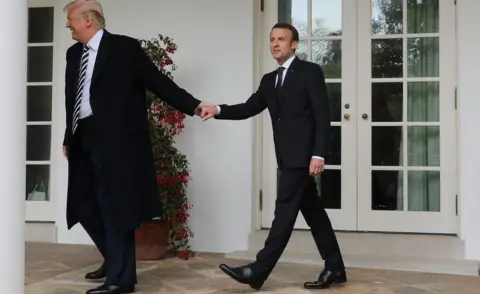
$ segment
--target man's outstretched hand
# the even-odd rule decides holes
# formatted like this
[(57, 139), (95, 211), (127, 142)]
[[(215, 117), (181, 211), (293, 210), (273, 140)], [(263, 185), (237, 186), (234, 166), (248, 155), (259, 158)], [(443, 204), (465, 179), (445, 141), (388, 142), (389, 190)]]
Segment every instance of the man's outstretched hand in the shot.
[(217, 105), (204, 103), (202, 101), (197, 107), (194, 112), (196, 114), (195, 115), (199, 116), (205, 121), (213, 117), (218, 114), (217, 110)]

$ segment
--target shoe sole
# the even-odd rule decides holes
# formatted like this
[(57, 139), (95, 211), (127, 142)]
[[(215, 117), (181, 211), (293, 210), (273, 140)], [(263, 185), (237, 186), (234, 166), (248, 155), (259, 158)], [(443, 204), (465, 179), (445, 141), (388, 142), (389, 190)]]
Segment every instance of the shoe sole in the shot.
[(258, 291), (259, 290), (260, 290), (263, 285), (255, 285), (249, 284), (250, 288), (251, 288)]
[(121, 290), (120, 293), (125, 294), (135, 293), (135, 289), (132, 290), (130, 289), (126, 290)]
[(343, 280), (337, 280), (335, 281), (331, 284), (319, 287), (305, 287), (304, 285), (304, 289), (314, 290), (317, 289), (326, 289), (332, 286), (333, 285), (340, 285), (345, 283), (348, 281), (345, 279), (341, 279)]
[(98, 281), (103, 280), (107, 277), (97, 278), (89, 278), (85, 277), (86, 280), (91, 281)]

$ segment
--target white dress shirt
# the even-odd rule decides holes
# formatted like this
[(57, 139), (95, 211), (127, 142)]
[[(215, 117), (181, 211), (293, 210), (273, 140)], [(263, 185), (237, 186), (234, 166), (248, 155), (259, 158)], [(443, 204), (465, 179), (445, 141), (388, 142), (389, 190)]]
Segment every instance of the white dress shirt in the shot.
[(81, 103), (79, 113), (79, 118), (82, 119), (90, 116), (93, 114), (90, 103), (90, 89), (92, 77), (96, 59), (98, 52), (99, 47), (104, 31), (100, 30), (88, 41), (87, 45), (89, 48), (89, 54), (84, 85), (81, 99)]
[[(291, 57), (282, 64), (284, 65), (278, 65), (277, 69), (281, 66), (285, 68), (283, 71), (282, 84), (283, 86), (283, 81), (284, 83), (285, 79), (288, 69), (293, 61), (296, 57), (294, 54), (292, 57)], [(220, 114), (221, 109), (218, 105), (217, 108), (217, 115)], [(311, 157), (324, 160), (324, 158), (319, 156), (315, 156), (315, 155)], [(275, 80), (275, 85), (277, 84), (278, 80), (278, 73)]]

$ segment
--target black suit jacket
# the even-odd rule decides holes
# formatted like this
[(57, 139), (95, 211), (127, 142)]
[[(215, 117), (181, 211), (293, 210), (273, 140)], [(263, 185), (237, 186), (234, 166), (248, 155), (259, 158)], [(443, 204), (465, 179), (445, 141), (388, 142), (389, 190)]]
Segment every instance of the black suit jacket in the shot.
[[(150, 136), (145, 95), (148, 89), (175, 108), (192, 116), (200, 101), (175, 84), (172, 80), (158, 70), (145, 53), (138, 40), (126, 36), (111, 34), (105, 30), (97, 54), (90, 90), (90, 103), (93, 113), (93, 120), (96, 138), (95, 144), (101, 149), (102, 171), (109, 194), (109, 204), (118, 225), (125, 229), (134, 229), (141, 221), (162, 215), (162, 210), (157, 183)], [(80, 61), (83, 44), (77, 43), (68, 48), (65, 86), (66, 124), (64, 143), (69, 148), (69, 177), (67, 211), (68, 227), (73, 226), (78, 220), (81, 211), (88, 208), (83, 206), (92, 194), (92, 179), (88, 165), (81, 153), (72, 130), (73, 108), (78, 79)]]
[(325, 158), (327, 151), (327, 142), (330, 128), (329, 101), (324, 76), (319, 65), (295, 58), (288, 69), (280, 91), (275, 90), (276, 71), (264, 75), (256, 92), (244, 103), (233, 105), (220, 105), (221, 111), (216, 119), (240, 120), (249, 118), (260, 113), (268, 107), (271, 118), (278, 166), (282, 168), (291, 168), (308, 167), (312, 156), (319, 156)]

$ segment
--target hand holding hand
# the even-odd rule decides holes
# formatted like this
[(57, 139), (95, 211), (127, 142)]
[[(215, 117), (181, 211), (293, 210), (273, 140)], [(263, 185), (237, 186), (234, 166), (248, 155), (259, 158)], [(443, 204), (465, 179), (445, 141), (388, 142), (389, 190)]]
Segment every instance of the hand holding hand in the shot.
[(199, 116), (205, 121), (211, 118), (217, 114), (217, 105), (212, 104), (200, 103), (195, 110), (195, 114)]
[(201, 111), (203, 106), (204, 107), (206, 104), (202, 102), (195, 108), (194, 113), (195, 115), (200, 116), (201, 116)]
[(325, 164), (324, 159), (314, 158), (312, 158), (310, 163), (309, 172), (311, 176), (315, 176), (323, 172)]

